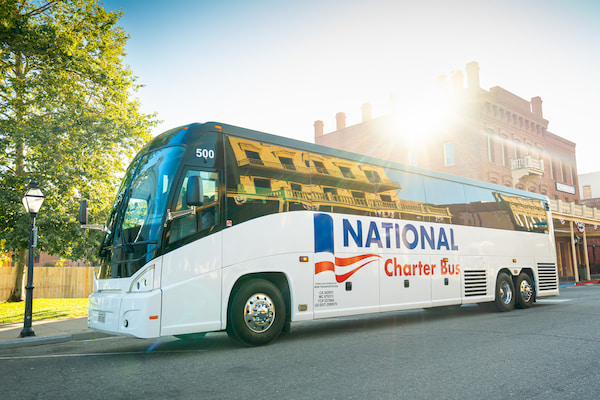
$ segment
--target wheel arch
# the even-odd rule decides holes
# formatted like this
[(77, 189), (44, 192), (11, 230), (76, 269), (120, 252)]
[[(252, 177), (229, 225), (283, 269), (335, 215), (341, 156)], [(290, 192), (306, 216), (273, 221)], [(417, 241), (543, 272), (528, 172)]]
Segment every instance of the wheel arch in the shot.
[(515, 286), (519, 275), (523, 272), (527, 274), (531, 279), (535, 287), (537, 287), (537, 282), (536, 275), (532, 267), (522, 267), (516, 271), (514, 267), (501, 267), (497, 272), (495, 279), (497, 280), (500, 274), (505, 273), (509, 275), (512, 279)]
[(517, 288), (517, 281), (521, 273), (527, 274), (531, 280), (535, 289), (534, 294), (534, 298), (537, 297), (537, 282), (536, 275), (532, 267), (526, 266), (527, 267), (522, 267), (518, 270), (513, 269), (506, 267), (499, 271), (496, 280), (500, 272), (505, 272), (511, 276), (514, 284)]
[(521, 272), (522, 273), (526, 273), (530, 278), (535, 287), (536, 285), (537, 287), (537, 281), (533, 268), (529, 267), (523, 267), (520, 272), (519, 274), (518, 274), (514, 275), (513, 274), (513, 279), (515, 282), (516, 284), (516, 278), (517, 280), (518, 276)]
[(510, 267), (501, 267), (497, 272), (495, 279), (497, 280), (501, 273), (505, 273), (509, 276), (514, 280), (516, 278), (514, 277), (519, 275), (514, 275)]
[(274, 284), (279, 290), (283, 297), (286, 308), (286, 325), (291, 321), (291, 298), (289, 281), (287, 275), (282, 272), (258, 272), (256, 273), (251, 273), (240, 276), (234, 284), (230, 292), (229, 293), (224, 321), (228, 324), (231, 304), (232, 301), (240, 287), (247, 282), (256, 279), (264, 279)]

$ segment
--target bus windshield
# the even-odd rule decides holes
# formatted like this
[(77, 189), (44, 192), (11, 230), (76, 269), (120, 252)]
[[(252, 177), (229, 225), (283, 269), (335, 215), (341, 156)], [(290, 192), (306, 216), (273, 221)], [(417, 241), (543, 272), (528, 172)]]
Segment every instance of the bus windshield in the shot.
[(100, 253), (101, 263), (98, 279), (130, 277), (153, 257), (154, 252), (158, 248), (161, 235), (161, 228), (170, 189), (180, 161), (185, 150), (182, 146), (160, 149), (137, 158), (129, 168), (118, 194), (109, 220), (108, 227), (111, 233), (105, 236)]

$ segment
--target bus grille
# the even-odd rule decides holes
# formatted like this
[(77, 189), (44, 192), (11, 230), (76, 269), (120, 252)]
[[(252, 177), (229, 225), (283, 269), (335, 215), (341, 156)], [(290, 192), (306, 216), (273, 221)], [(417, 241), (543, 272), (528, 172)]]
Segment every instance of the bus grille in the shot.
[(558, 278), (556, 265), (551, 263), (538, 263), (539, 285), (539, 291), (554, 290), (558, 289)]
[(487, 296), (487, 275), (485, 270), (473, 270), (467, 271), (467, 269), (464, 273), (465, 285), (465, 297), (483, 296)]

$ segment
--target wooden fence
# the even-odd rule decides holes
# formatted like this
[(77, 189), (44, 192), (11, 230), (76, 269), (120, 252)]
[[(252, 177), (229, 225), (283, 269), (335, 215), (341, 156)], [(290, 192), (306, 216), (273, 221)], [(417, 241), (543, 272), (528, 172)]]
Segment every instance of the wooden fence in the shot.
[[(33, 298), (86, 298), (92, 293), (93, 287), (93, 279), (94, 267), (35, 267), (33, 275)], [(0, 301), (5, 301), (10, 294), (14, 283), (14, 275), (16, 268), (6, 267), (0, 267)], [(24, 281), (26, 284), (27, 270), (25, 267), (25, 277)], [(25, 294), (25, 288), (22, 293)]]

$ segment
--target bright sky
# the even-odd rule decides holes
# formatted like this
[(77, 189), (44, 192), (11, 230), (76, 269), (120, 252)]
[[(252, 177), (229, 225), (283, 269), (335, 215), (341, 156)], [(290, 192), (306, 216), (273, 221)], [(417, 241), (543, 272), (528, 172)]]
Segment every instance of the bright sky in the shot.
[(342, 111), (347, 114), (347, 126), (361, 121), (361, 104), (371, 102), (374, 117), (390, 112), (390, 93), (411, 95), (438, 77), (459, 68), (464, 74), (467, 62), (476, 61), (480, 64), (481, 88), (499, 86), (525, 99), (542, 96), (544, 117), (550, 121), (549, 131), (577, 143), (578, 173), (599, 171), (600, 133), (596, 118), (600, 113), (600, 3), (596, 0), (453, 0), (375, 0), (363, 1), (341, 0), (256, 0), (252, 1), (144, 0), (103, 0), (106, 9), (122, 9), (126, 15), (119, 21), (131, 37), (128, 43), (126, 62), (145, 87), (138, 94), (144, 112), (156, 112), (163, 123), (154, 133), (192, 122), (217, 121), (313, 142), (315, 120), (324, 120), (326, 133), (335, 130), (335, 113)]

